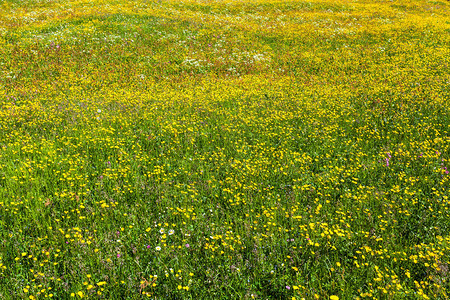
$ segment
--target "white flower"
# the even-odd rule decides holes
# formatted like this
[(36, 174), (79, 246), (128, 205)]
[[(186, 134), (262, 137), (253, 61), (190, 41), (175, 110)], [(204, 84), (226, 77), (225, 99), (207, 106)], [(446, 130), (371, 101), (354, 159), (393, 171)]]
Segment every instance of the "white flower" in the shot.
[(160, 251), (161, 249), (160, 245), (159, 247), (158, 245), (155, 249), (157, 250), (155, 251)]
[(165, 233), (165, 229), (163, 228), (161, 228), (160, 231), (161, 234), (164, 234)]
[(170, 230), (169, 230), (168, 234), (171, 235), (172, 235), (174, 234), (174, 230), (172, 229)]
[(100, 113), (103, 111), (100, 109), (98, 109), (97, 112)]

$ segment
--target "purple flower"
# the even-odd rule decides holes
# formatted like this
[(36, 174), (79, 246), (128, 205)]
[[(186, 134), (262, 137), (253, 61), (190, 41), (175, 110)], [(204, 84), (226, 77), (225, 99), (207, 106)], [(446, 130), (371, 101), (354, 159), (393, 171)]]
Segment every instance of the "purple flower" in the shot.
[(148, 249), (152, 246), (149, 245), (148, 244), (146, 248)]
[(185, 247), (188, 248), (191, 246), (189, 244), (185, 244)]
[(121, 258), (121, 254), (117, 254), (118, 259), (120, 256)]
[(386, 167), (389, 167), (389, 161), (392, 156), (391, 157), (390, 153), (387, 153), (388, 158), (385, 159), (386, 163)]
[(286, 289), (289, 290), (290, 290), (290, 286), (286, 286)]

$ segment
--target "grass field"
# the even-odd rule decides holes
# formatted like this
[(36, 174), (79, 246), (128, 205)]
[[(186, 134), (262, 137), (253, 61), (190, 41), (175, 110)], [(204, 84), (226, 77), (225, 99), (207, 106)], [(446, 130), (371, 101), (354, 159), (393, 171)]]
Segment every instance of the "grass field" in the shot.
[(450, 1), (291, 0), (0, 0), (0, 299), (14, 299), (312, 299), (448, 299), (450, 295)]

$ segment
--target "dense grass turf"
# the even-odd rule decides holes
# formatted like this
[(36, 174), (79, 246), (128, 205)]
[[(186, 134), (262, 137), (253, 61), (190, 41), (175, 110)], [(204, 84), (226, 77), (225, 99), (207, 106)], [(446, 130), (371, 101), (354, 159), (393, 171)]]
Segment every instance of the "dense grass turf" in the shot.
[(93, 299), (303, 299), (448, 299), (450, 291), (449, 147), (450, 143), (450, 4), (446, 1), (329, 1), (325, 0), (295, 1), (264, 0), (248, 1), (154, 0), (40, 1), (0, 1), (0, 299), (86, 298)]

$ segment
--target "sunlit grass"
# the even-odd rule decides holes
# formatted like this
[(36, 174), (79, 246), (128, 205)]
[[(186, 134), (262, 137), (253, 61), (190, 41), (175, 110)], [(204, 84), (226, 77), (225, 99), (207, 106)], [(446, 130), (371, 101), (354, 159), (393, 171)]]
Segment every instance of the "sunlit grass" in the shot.
[(450, 3), (443, 1), (202, 1), (198, 0), (142, 1), (0, 1), (0, 262), (0, 299), (86, 298), (97, 299), (253, 299), (447, 299), (449, 291), (450, 218), (449, 211)]

